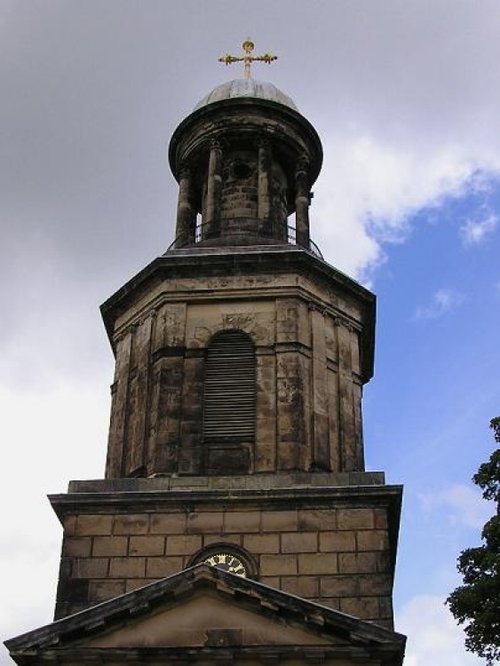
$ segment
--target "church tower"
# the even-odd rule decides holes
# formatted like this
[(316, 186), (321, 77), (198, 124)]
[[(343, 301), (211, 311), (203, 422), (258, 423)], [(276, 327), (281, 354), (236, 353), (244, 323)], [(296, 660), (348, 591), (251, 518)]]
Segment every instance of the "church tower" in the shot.
[[(327, 263), (310, 237), (309, 212), (313, 186), (322, 164), (322, 146), (316, 131), (288, 97), (274, 86), (248, 77), (224, 83), (206, 95), (174, 131), (169, 148), (170, 167), (179, 187), (175, 238), (170, 247), (104, 303), (101, 310), (116, 362), (105, 479), (70, 482), (68, 493), (49, 498), (65, 530), (54, 624), (6, 642), (16, 663), (39, 663), (56, 653), (60, 663), (80, 664), (90, 656), (114, 663), (170, 663), (177, 660), (262, 663), (264, 653), (277, 663), (300, 663), (317, 658), (337, 664), (401, 664), (405, 638), (393, 631), (392, 592), (402, 488), (385, 484), (383, 473), (364, 470), (361, 406), (362, 387), (373, 375), (375, 296)], [(253, 45), (247, 40), (243, 59), (249, 70)], [(154, 661), (149, 650), (167, 650), (168, 659)]]

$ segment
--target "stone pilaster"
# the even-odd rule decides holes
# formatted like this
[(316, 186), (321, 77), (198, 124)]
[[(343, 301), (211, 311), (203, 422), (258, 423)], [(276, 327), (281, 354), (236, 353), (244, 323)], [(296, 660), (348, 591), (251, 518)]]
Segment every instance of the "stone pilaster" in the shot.
[(361, 393), (359, 383), (353, 383), (353, 345), (352, 336), (356, 334), (351, 325), (339, 318), (335, 322), (336, 326), (338, 355), (338, 391), (341, 469), (347, 471), (363, 469), (363, 457), (361, 433), (360, 412)]
[(325, 328), (325, 315), (314, 306), (310, 311), (312, 346), (312, 425), (313, 429), (311, 470), (329, 470), (331, 465), (329, 440), (327, 374)]

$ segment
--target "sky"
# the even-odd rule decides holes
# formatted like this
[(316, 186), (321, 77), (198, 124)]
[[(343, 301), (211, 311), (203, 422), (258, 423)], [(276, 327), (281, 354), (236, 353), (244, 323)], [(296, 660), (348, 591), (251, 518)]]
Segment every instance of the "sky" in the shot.
[[(461, 549), (480, 544), (480, 528), (493, 511), (469, 479), (495, 446), (487, 423), (500, 413), (500, 267), (498, 261), (500, 229), (500, 3), (496, 0), (254, 0), (250, 3), (236, 0), (0, 0), (0, 312), (0, 435), (2, 458), (0, 557), (0, 631), (3, 640), (51, 621), (62, 531), (45, 495), (65, 491), (70, 479), (103, 478), (113, 359), (97, 307), (152, 259), (163, 253), (173, 239), (177, 190), (166, 159), (169, 138), (178, 124), (211, 88), (242, 73), (237, 64), (227, 68), (216, 60), (226, 52), (239, 53), (242, 40), (251, 35), (258, 52), (273, 51), (279, 59), (271, 65), (255, 65), (254, 77), (270, 81), (291, 96), (322, 138), (325, 157), (311, 209), (311, 234), (329, 263), (370, 287), (378, 296), (375, 375), (364, 394), (364, 436), (368, 470), (385, 470), (388, 482), (406, 486), (394, 594), (396, 629), (409, 637), (405, 666), (423, 666), (437, 661), (448, 666), (475, 666), (485, 662), (464, 650), (462, 633), (444, 606), (444, 599), (459, 582), (454, 563)], [(0, 665), (12, 663), (0, 649)]]

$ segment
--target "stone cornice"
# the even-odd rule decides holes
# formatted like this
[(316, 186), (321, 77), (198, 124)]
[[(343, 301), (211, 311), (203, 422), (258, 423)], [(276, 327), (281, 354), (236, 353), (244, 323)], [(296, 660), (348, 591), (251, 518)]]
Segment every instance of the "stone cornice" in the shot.
[[(257, 246), (224, 249), (218, 248), (211, 250), (206, 248), (172, 251), (156, 259), (130, 280), (101, 306), (101, 311), (110, 341), (113, 347), (114, 323), (121, 312), (125, 309), (132, 298), (151, 289), (152, 285), (170, 277), (180, 278), (242, 275), (257, 275), (266, 272), (276, 275), (288, 273), (294, 271), (300, 274), (308, 274), (327, 282), (327, 288), (332, 286), (360, 302), (365, 312), (362, 340), (362, 376), (364, 382), (369, 381), (373, 373), (375, 310), (376, 299), (374, 294), (355, 281), (311, 253), (294, 246)], [(354, 328), (358, 328), (354, 322), (350, 322), (344, 316), (343, 320)], [(234, 297), (242, 297), (242, 290), (235, 290)], [(268, 295), (272, 288), (266, 287), (261, 295)], [(257, 291), (252, 287), (251, 294), (252, 298), (257, 298)], [(171, 296), (177, 300), (182, 294), (176, 293)], [(335, 309), (331, 308), (333, 316), (339, 316)], [(311, 301), (311, 296), (307, 293), (307, 300)]]
[[(102, 481), (103, 491), (72, 492), (65, 494), (49, 495), (49, 499), (59, 518), (72, 513), (107, 513), (111, 511), (142, 512), (152, 512), (175, 508), (194, 510), (199, 503), (205, 506), (213, 505), (220, 508), (237, 504), (270, 508), (293, 509), (308, 506), (338, 508), (346, 506), (358, 508), (366, 506), (373, 507), (390, 505), (399, 509), (401, 503), (402, 487), (398, 485), (366, 486), (332, 486), (322, 487), (231, 489), (205, 489), (188, 486), (183, 489), (163, 491), (154, 490), (143, 491), (104, 490), (105, 486), (112, 487), (113, 480)], [(86, 482), (96, 487), (98, 482)]]
[[(399, 485), (371, 485), (265, 488), (237, 488), (212, 489), (186, 485), (184, 489), (162, 490), (113, 490), (114, 485), (120, 486), (122, 480), (108, 480), (71, 482), (70, 487), (77, 488), (81, 491), (64, 494), (49, 495), (50, 503), (62, 523), (66, 515), (80, 514), (139, 513), (179, 510), (194, 512), (201, 506), (219, 510), (242, 506), (242, 510), (254, 507), (270, 510), (286, 510), (308, 508), (386, 508), (388, 512), (390, 548), (393, 565), (396, 557), (403, 487)], [(87, 486), (87, 491), (81, 492)]]

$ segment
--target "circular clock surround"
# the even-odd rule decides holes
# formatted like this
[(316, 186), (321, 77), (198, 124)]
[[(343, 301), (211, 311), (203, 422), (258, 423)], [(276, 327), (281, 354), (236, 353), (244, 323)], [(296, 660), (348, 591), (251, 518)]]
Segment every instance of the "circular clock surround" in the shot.
[(211, 544), (209, 548), (204, 548), (195, 554), (189, 564), (191, 566), (202, 563), (207, 564), (242, 577), (255, 578), (257, 573), (257, 568), (254, 560), (249, 553), (244, 550), (233, 545), (222, 542), (221, 543)]

